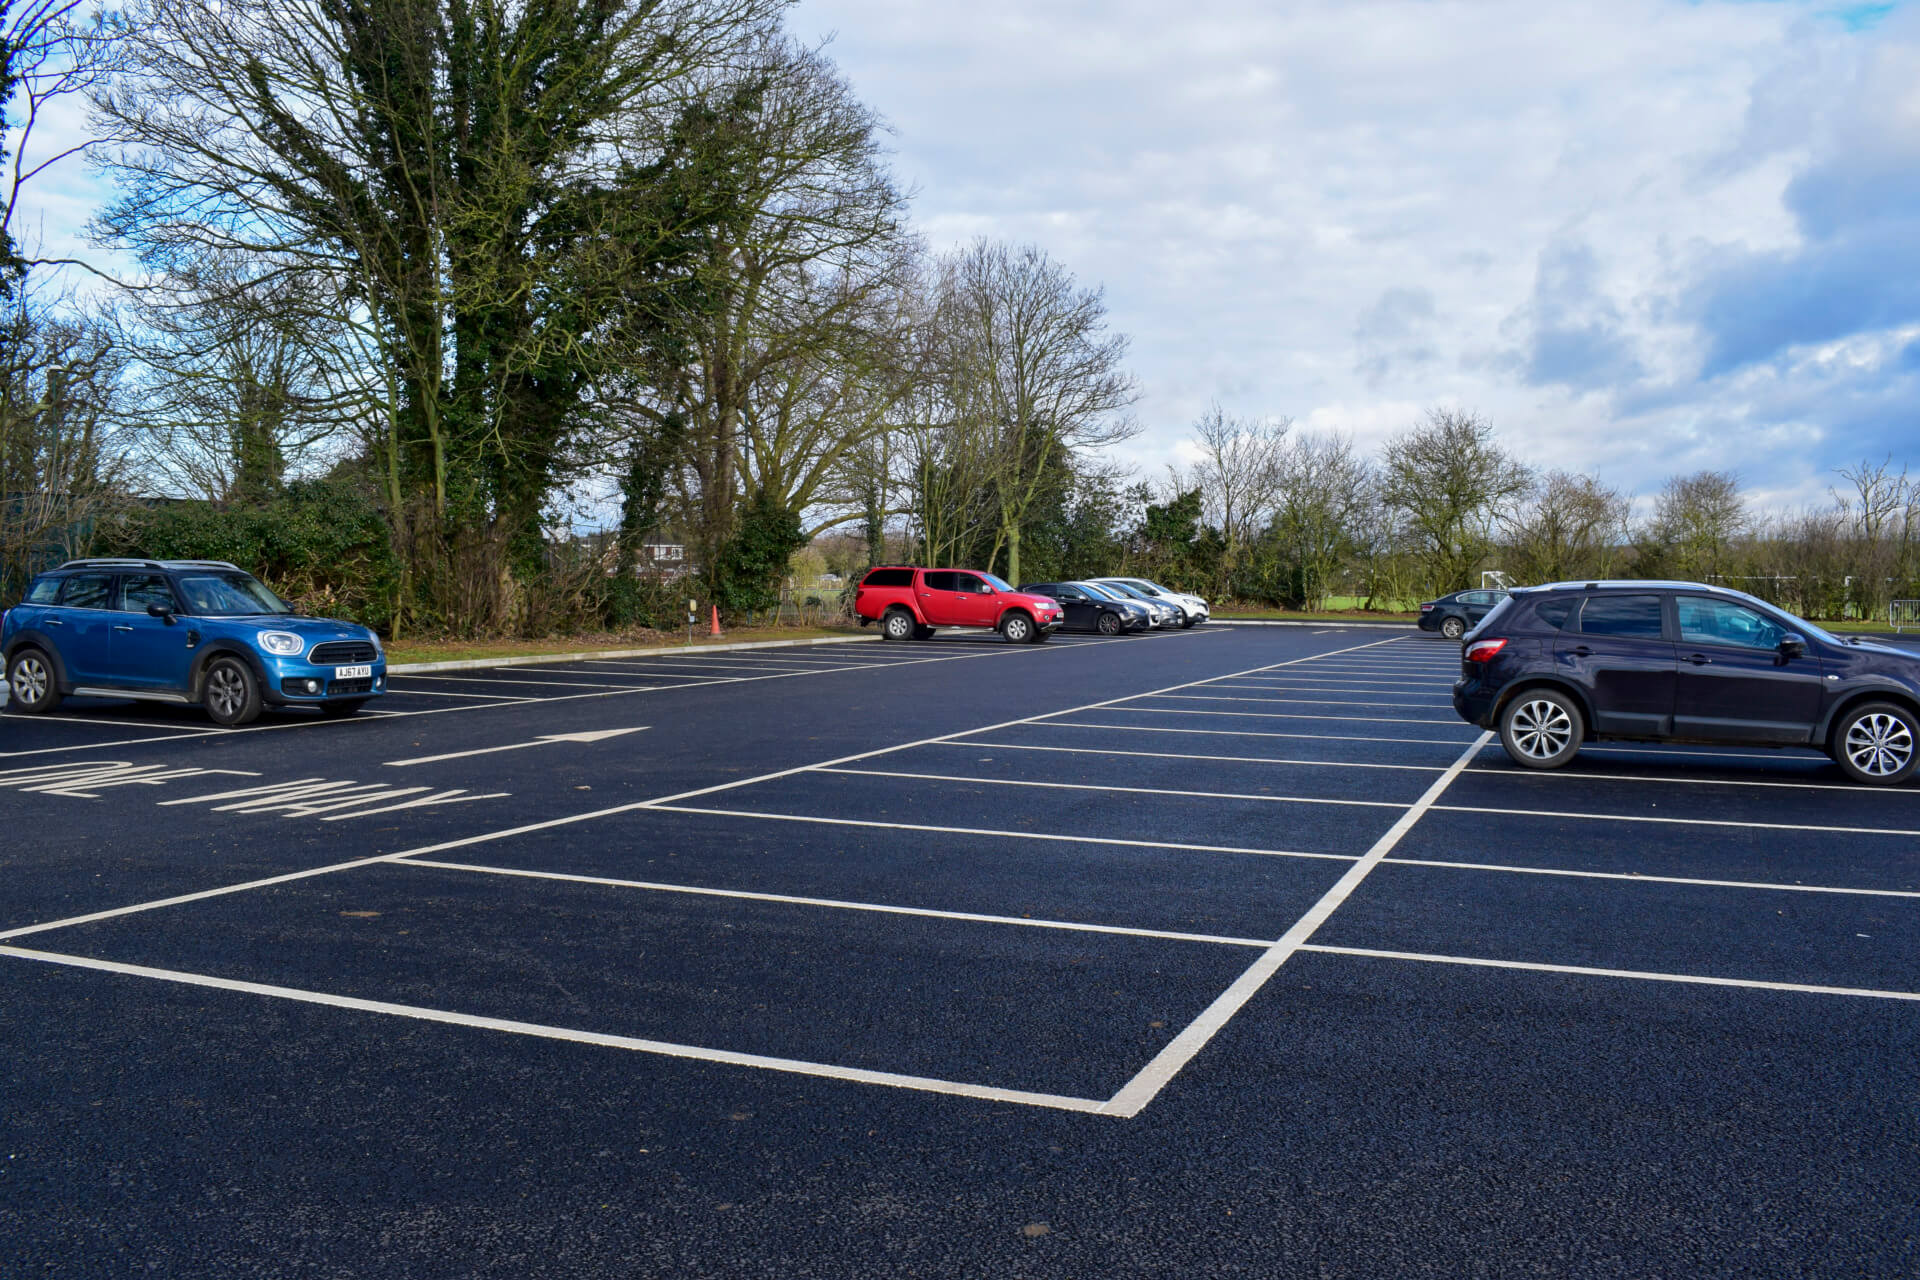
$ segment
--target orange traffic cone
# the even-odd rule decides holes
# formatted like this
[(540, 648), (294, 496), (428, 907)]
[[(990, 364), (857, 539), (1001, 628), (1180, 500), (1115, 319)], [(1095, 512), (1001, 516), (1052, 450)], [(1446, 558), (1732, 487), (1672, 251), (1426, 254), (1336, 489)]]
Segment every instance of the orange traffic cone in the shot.
[(717, 605), (712, 607), (710, 635), (714, 637), (720, 637), (722, 633), (718, 614)]

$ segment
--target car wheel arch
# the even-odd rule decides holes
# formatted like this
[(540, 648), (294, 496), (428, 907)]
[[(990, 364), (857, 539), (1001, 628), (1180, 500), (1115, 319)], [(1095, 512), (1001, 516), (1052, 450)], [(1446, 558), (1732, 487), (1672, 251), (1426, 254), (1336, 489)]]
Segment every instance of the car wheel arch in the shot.
[(1500, 693), (1491, 710), (1488, 719), (1497, 724), (1509, 705), (1523, 694), (1536, 689), (1549, 689), (1570, 697), (1579, 709), (1585, 724), (1588, 736), (1594, 736), (1594, 711), (1590, 700), (1584, 691), (1571, 682), (1546, 676), (1529, 676), (1516, 681)]
[(220, 656), (233, 656), (244, 662), (259, 682), (263, 697), (271, 701), (271, 695), (279, 692), (272, 689), (266, 671), (256, 655), (244, 645), (231, 641), (216, 640), (203, 645), (195, 657), (189, 678), (189, 694), (195, 701), (202, 697), (207, 669)]
[(1812, 744), (1824, 748), (1830, 747), (1840, 724), (1853, 709), (1870, 702), (1888, 702), (1901, 707), (1920, 721), (1920, 698), (1903, 686), (1893, 685), (1884, 686), (1874, 685), (1850, 691), (1829, 709), (1813, 736)]
[(37, 631), (23, 631), (16, 635), (0, 658), (0, 669), (10, 665), (14, 656), (22, 650), (30, 648), (40, 651), (53, 666), (55, 679), (62, 694), (71, 692), (72, 685), (62, 657), (55, 642), (44, 633)]

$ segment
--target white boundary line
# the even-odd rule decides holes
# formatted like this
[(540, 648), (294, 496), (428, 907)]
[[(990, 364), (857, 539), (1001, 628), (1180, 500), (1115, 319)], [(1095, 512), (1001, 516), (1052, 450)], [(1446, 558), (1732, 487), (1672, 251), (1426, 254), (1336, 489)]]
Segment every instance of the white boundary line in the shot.
[(1920, 899), (1920, 891), (1741, 881), (1615, 872), (1405, 858), (1387, 858), (1385, 862), (1397, 866), (1426, 867), (1483, 872), (1589, 879), (1658, 885), (1827, 894), (1834, 895)]
[(1524, 816), (1587, 821), (1623, 822), (1692, 826), (1725, 827), (1753, 830), (1801, 831), (1851, 835), (1872, 835), (1920, 838), (1920, 830), (1831, 825), (1776, 823), (1747, 820), (1721, 820), (1639, 815), (1524, 809), (1466, 805), (1435, 805), (1435, 811), (1483, 814), (1497, 816)]
[(1920, 791), (1891, 787), (1838, 783), (1802, 782), (1744, 779), (1726, 779), (1646, 774), (1613, 774), (1556, 770), (1522, 770), (1511, 767), (1481, 766), (1468, 769), (1468, 773), (1516, 779), (1574, 779), (1587, 781), (1643, 783), (1683, 786), (1720, 786), (1800, 790), (1841, 793), (1863, 793), (1898, 799), (1920, 799)]
[(1180, 1072), (1344, 902), (1413, 827), (1493, 735), (1484, 731), (1346, 873), (1266, 952), (1101, 1108), (1103, 1113), (1130, 1117), (1138, 1114)]
[(1088, 836), (843, 818), (768, 811), (699, 807), (660, 803), (643, 806), (658, 812), (840, 826), (884, 830), (900, 830), (988, 837), (1016, 841), (1034, 840), (1138, 848), (1346, 862), (1355, 862), (1357, 855), (1147, 840), (1102, 836)]
[(955, 740), (937, 745), (961, 748), (983, 747), (992, 749), (1166, 759), (1178, 759), (1323, 768), (1352, 768), (1414, 771), (1431, 773), (1444, 771), (1445, 766), (1343, 761), (1330, 761), (1168, 752), (1129, 751), (1103, 748), (1068, 747), (967, 740)]
[(1346, 947), (1305, 945), (1299, 949), (1318, 954), (1421, 962), (1585, 976), (1640, 980), (1824, 995), (1835, 995), (1920, 1002), (1920, 993), (1881, 989), (1856, 988), (1670, 973), (1491, 959)]
[[(1224, 716), (1246, 718), (1333, 721), (1341, 723), (1370, 723), (1419, 724), (1470, 729), (1474, 727), (1456, 718), (1452, 722), (1442, 719), (1424, 719), (1400, 717), (1374, 717), (1340, 716), (1329, 714), (1264, 713), (1260, 712), (1150, 707), (1130, 707), (1099, 704), (1095, 707), (1062, 712), (1054, 714), (1078, 714), (1082, 710), (1100, 709), (1131, 712), (1139, 714)], [(1156, 695), (1135, 695), (1141, 697), (1162, 696)]]
[(1229, 729), (1189, 728), (1165, 726), (1089, 723), (1066, 721), (1037, 720), (1032, 727), (1051, 727), (1085, 729), (1099, 731), (1146, 732), (1183, 734), (1222, 737), (1248, 737), (1319, 741), (1361, 742), (1400, 745), (1442, 746), (1451, 748), (1459, 745), (1459, 739), (1440, 739), (1357, 736)]
[(894, 771), (837, 768), (821, 766), (812, 771), (825, 774), (935, 781), (958, 783), (1194, 798), (1398, 809), (1403, 807), (1403, 802), (1201, 791), (1122, 785), (1109, 785)]
[(975, 1099), (1097, 1114), (1103, 1105), (1099, 1100), (1008, 1089), (739, 1052), (510, 1020), (157, 968), (97, 960), (86, 957), (0, 946), (0, 956), (228, 991), (471, 1028), (545, 1038), (693, 1060), (961, 1096)]
[(685, 885), (422, 859), (410, 859), (395, 865), (424, 867), (450, 871), (557, 881), (665, 893), (937, 919), (943, 920), (1265, 949), (1270, 940), (978, 913)]

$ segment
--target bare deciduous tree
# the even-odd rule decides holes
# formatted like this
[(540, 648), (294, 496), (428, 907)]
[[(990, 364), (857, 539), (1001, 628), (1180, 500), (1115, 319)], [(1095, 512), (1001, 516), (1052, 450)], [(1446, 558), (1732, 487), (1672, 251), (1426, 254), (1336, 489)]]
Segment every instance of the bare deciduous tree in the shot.
[(1525, 504), (1511, 514), (1506, 525), (1507, 570), (1521, 583), (1547, 583), (1583, 577), (1609, 577), (1615, 571), (1628, 535), (1630, 499), (1591, 476), (1555, 470), (1541, 477)]
[(1433, 409), (1424, 423), (1389, 442), (1381, 462), (1383, 499), (1403, 512), (1425, 570), (1425, 587), (1439, 593), (1472, 585), (1472, 576), (1494, 545), (1494, 529), (1532, 485), (1531, 471), (1497, 444), (1491, 424), (1475, 414), (1447, 409)]

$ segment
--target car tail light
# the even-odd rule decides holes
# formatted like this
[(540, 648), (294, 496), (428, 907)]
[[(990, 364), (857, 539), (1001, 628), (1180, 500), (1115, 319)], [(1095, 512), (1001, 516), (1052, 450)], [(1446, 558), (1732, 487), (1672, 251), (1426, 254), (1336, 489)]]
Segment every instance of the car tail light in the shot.
[(1489, 639), (1476, 641), (1466, 647), (1464, 659), (1469, 662), (1483, 663), (1489, 660), (1505, 647), (1507, 639)]
[(1423, 613), (1432, 611), (1435, 607), (1432, 603), (1422, 603), (1419, 610)]

